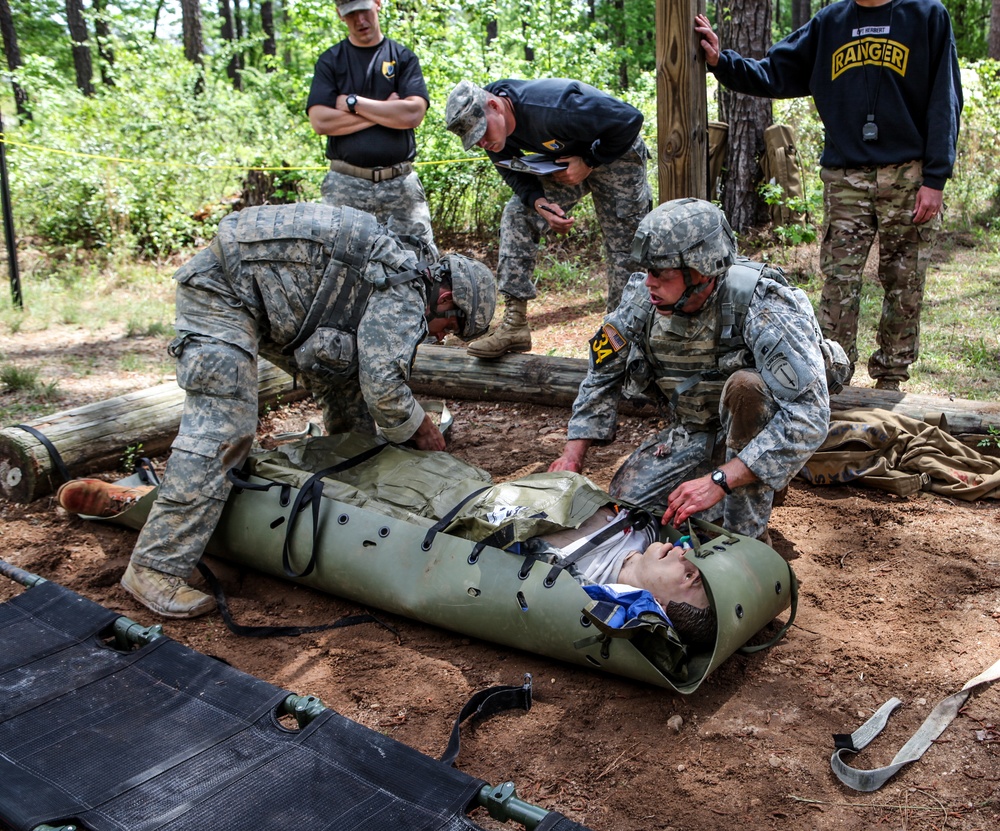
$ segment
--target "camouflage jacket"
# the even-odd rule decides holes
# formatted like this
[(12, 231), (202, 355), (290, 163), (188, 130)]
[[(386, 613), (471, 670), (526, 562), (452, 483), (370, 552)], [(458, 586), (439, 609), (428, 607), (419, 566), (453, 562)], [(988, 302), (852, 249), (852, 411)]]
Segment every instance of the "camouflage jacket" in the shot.
[[(656, 350), (661, 356), (667, 348), (675, 349), (678, 366), (692, 359), (684, 333), (690, 331), (692, 339), (702, 336), (707, 326), (717, 339), (714, 354), (715, 372), (692, 378), (696, 383), (687, 393), (697, 398), (700, 385), (714, 386), (716, 407), (721, 386), (718, 380), (743, 367), (755, 368), (761, 374), (780, 409), (771, 421), (739, 454), (740, 459), (764, 482), (783, 481), (795, 473), (825, 438), (829, 417), (829, 400), (819, 328), (809, 300), (802, 291), (761, 276), (755, 285), (741, 325), (726, 338), (723, 321), (732, 319), (731, 299), (724, 284), (712, 295), (702, 312), (690, 318), (676, 317), (672, 341), (656, 343)], [(680, 386), (681, 376), (670, 377), (670, 369), (655, 359), (650, 336), (659, 315), (652, 307), (643, 272), (631, 276), (618, 309), (607, 317), (591, 343), (589, 370), (576, 398), (568, 428), (568, 438), (607, 442), (614, 439), (619, 398), (658, 390), (668, 392), (671, 383)], [(675, 413), (685, 425), (695, 430), (717, 429), (718, 421), (689, 423), (684, 417), (684, 408), (678, 407)]]
[[(210, 321), (184, 321), (185, 329), (229, 342), (252, 354), (259, 354), (280, 365), (301, 371), (309, 385), (337, 383), (355, 377), (375, 422), (390, 441), (406, 441), (419, 426), (424, 414), (406, 384), (417, 346), (427, 336), (425, 283), (418, 279), (392, 285), (389, 278), (416, 265), (416, 255), (399, 245), (368, 213), (310, 203), (248, 208), (223, 218), (215, 241), (174, 275), (181, 284), (219, 294), (238, 318), (227, 322), (225, 313)], [(253, 325), (246, 325), (244, 310), (253, 318)], [(388, 286), (378, 291), (375, 284), (382, 279)], [(220, 286), (219, 270), (225, 278)]]

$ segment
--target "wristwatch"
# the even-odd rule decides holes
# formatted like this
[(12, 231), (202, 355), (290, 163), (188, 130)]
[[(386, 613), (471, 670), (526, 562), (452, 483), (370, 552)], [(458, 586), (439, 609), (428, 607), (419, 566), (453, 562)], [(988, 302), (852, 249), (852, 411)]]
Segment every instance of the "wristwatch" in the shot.
[(356, 114), (357, 95), (353, 94), (349, 94), (346, 98), (346, 104), (350, 113), (352, 114)]
[(727, 482), (726, 474), (720, 469), (716, 468), (711, 472), (710, 477), (713, 483), (720, 487), (727, 495), (731, 495), (732, 491)]

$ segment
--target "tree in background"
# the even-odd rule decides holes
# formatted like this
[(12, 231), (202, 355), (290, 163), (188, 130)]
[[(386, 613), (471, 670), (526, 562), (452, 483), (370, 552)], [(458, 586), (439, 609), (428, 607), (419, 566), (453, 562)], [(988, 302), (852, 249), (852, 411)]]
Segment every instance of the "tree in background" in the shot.
[(108, 17), (106, 0), (94, 0), (96, 46), (100, 62), (100, 70), (103, 83), (108, 86), (114, 86), (114, 54), (111, 42), (111, 31)]
[(792, 0), (791, 6), (792, 6), (791, 26), (793, 31), (804, 25), (812, 17), (811, 0)]
[(277, 53), (272, 0), (262, 0), (260, 7), (261, 26), (265, 36), (263, 44), (263, 53), (265, 57), (265, 69), (269, 72), (276, 71), (275, 59)]
[(203, 64), (204, 47), (200, 6), (198, 0), (181, 0), (183, 41), (184, 45), (184, 53), (187, 60), (199, 65)]
[(989, 31), (988, 55), (991, 59), (1000, 61), (1000, 0), (992, 0), (991, 9)]
[(30, 120), (31, 116), (28, 106), (28, 94), (19, 84), (16, 79), (15, 73), (21, 65), (21, 56), (9, 0), (0, 0), (0, 31), (7, 60), (8, 68), (12, 75), (11, 82), (18, 118)]
[(94, 92), (92, 77), (93, 73), (88, 31), (83, 13), (82, 0), (66, 0), (66, 11), (67, 25), (72, 43), (72, 48), (76, 78), (76, 86), (85, 96), (93, 96)]
[[(723, 208), (734, 230), (738, 231), (768, 223), (770, 210), (758, 191), (761, 175), (758, 159), (764, 151), (763, 132), (773, 121), (771, 100), (732, 92), (719, 85), (718, 91), (719, 119), (729, 124), (727, 158), (722, 198)], [(717, 5), (717, 28), (723, 48), (732, 49), (745, 56), (761, 60), (771, 46), (771, 8), (769, 3), (760, 3), (755, 0), (725, 0)]]
[(227, 64), (227, 73), (233, 84), (234, 89), (242, 91), (242, 84), (240, 72), (242, 68), (241, 57), (235, 46), (237, 41), (232, 8), (230, 0), (219, 0), (219, 14), (221, 21), (220, 33), (222, 38), (232, 49), (232, 54)]

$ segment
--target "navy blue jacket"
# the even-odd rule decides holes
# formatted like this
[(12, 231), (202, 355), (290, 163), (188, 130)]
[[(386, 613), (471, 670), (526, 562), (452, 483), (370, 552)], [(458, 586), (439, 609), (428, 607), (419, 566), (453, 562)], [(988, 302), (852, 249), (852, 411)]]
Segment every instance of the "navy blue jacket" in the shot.
[[(516, 125), (501, 153), (487, 153), (494, 162), (529, 153), (542, 153), (554, 159), (566, 156), (581, 156), (592, 168), (614, 161), (628, 152), (642, 128), (643, 116), (639, 110), (583, 82), (554, 78), (529, 81), (507, 79), (495, 81), (484, 88), (492, 94), (508, 98), (513, 106)], [(506, 182), (529, 208), (533, 208), (535, 200), (545, 195), (539, 177), (529, 174), (515, 172), (505, 168), (497, 168)]]
[[(936, 0), (897, 0), (878, 7), (862, 7), (852, 0), (842, 0), (820, 10), (808, 23), (771, 48), (763, 61), (747, 59), (730, 50), (723, 51), (713, 71), (721, 84), (738, 92), (777, 99), (812, 95), (825, 128), (825, 143), (820, 162), (826, 167), (849, 168), (923, 161), (924, 186), (942, 190), (953, 170), (963, 97), (955, 43), (948, 11)], [(878, 141), (862, 141), (862, 128), (872, 110), (878, 130)]]

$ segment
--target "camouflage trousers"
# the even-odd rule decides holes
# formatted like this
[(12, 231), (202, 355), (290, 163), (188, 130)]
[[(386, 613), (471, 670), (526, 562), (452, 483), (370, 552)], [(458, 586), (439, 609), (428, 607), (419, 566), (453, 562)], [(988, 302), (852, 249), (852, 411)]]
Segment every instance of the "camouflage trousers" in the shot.
[(879, 246), (878, 278), (885, 294), (876, 339), (877, 348), (868, 361), (869, 376), (904, 381), (909, 378), (908, 367), (918, 358), (920, 317), (927, 269), (940, 223), (940, 215), (922, 225), (913, 225), (912, 218), (916, 195), (923, 182), (921, 162), (858, 169), (823, 168), (825, 215), (820, 264), (825, 280), (818, 315), (823, 335), (842, 344), (852, 364), (858, 360), (857, 336), (863, 269), (876, 235)]
[[(638, 223), (652, 208), (652, 198), (646, 170), (649, 152), (640, 136), (628, 153), (611, 163), (595, 168), (583, 182), (574, 186), (559, 185), (550, 176), (540, 177), (546, 198), (557, 204), (568, 214), (587, 193), (591, 194), (597, 219), (602, 232), (607, 265), (607, 311), (617, 309), (625, 285), (636, 265), (631, 259), (631, 245)], [(502, 214), (497, 278), (499, 291), (507, 296), (527, 300), (538, 296), (533, 279), (540, 239), (550, 231), (546, 220), (514, 195), (507, 203)]]
[[(176, 359), (177, 384), (185, 391), (185, 403), (180, 425), (156, 499), (131, 555), (134, 563), (187, 579), (199, 560), (217, 524), (231, 487), (225, 472), (242, 464), (252, 447), (257, 428), (258, 402), (257, 326), (252, 316), (227, 289), (220, 269), (212, 283), (217, 288), (211, 291), (182, 284), (177, 289), (177, 328), (180, 336), (171, 343), (170, 352)], [(375, 434), (375, 425), (363, 398), (357, 376), (331, 381), (306, 376), (306, 383), (322, 407), (327, 434), (352, 431)], [(265, 347), (260, 353), (291, 374), (297, 370), (283, 355), (270, 353)], [(194, 333), (186, 327), (219, 332), (220, 337)]]
[(329, 170), (320, 186), (323, 203), (336, 207), (349, 206), (372, 214), (407, 247), (415, 252), (419, 258), (431, 261), (438, 260), (438, 251), (434, 239), (429, 211), (424, 190), (416, 172), (377, 183), (369, 180)]
[(250, 451), (256, 433), (258, 404), (258, 371), (255, 357), (228, 343), (197, 335), (186, 335), (171, 342), (171, 350), (177, 359), (177, 383), (187, 393), (179, 431), (173, 443), (161, 486), (132, 554), (131, 562), (186, 579), (200, 558), (217, 524), (231, 487), (226, 478), (226, 471), (243, 463)]
[[(741, 370), (730, 376), (723, 389), (720, 407), (722, 426), (718, 432), (690, 428), (677, 424), (660, 431), (638, 447), (620, 467), (610, 482), (609, 493), (614, 497), (637, 504), (659, 514), (666, 510), (668, 495), (685, 481), (707, 475), (716, 466), (735, 457), (766, 425), (777, 411), (778, 406), (760, 374), (752, 370)], [(720, 502), (696, 516), (710, 522), (720, 522), (728, 530), (756, 538), (766, 531), (773, 504), (774, 490), (762, 480), (735, 489)]]

